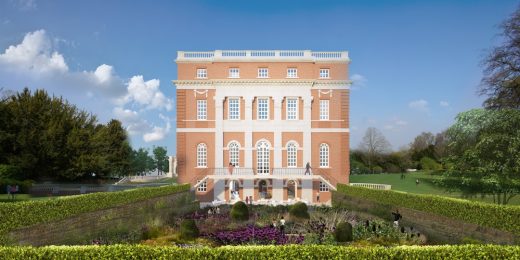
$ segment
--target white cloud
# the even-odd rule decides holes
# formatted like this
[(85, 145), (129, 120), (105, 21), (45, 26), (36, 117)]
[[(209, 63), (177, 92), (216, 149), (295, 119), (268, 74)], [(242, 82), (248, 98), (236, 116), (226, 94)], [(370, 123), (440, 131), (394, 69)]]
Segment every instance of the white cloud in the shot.
[(446, 101), (440, 101), (440, 104), (438, 104), (442, 107), (449, 107), (450, 106), (448, 102)]
[(421, 111), (426, 112), (424, 111), (428, 111), (428, 102), (426, 100), (422, 99), (418, 100), (416, 100), (409, 103), (409, 107), (415, 110)]
[(25, 11), (28, 10), (35, 10), (37, 7), (36, 0), (11, 0), (11, 2), (13, 5), (21, 10)]
[(42, 74), (64, 73), (68, 71), (68, 67), (63, 56), (56, 51), (52, 51), (51, 41), (44, 30), (38, 30), (34, 32), (27, 33), (21, 43), (17, 45), (12, 45), (7, 48), (3, 54), (0, 54), (0, 66), (8, 68), (8, 69), (16, 72)]
[(363, 75), (357, 74), (353, 74), (350, 78), (352, 82), (352, 88), (354, 89), (365, 86), (367, 81), (367, 80)]
[(168, 133), (170, 132), (171, 126), (170, 119), (161, 114), (158, 116), (166, 122), (166, 126), (162, 128), (160, 127), (154, 126), (151, 132), (145, 133), (143, 136), (143, 140), (148, 143), (149, 142), (159, 141), (165, 138)]
[[(173, 101), (165, 96), (160, 89), (160, 82), (157, 78), (146, 81), (141, 75), (131, 77), (130, 80), (126, 80), (117, 75), (113, 66), (101, 63), (94, 71), (70, 71), (63, 55), (56, 50), (56, 45), (67, 40), (52, 41), (45, 30), (38, 30), (26, 34), (20, 44), (9, 46), (0, 56), (0, 77), (7, 77), (20, 80), (15, 83), (24, 86), (34, 86), (47, 89), (50, 93), (63, 96), (68, 99), (72, 96), (77, 98), (75, 103), (87, 108), (95, 114), (106, 116), (105, 110), (112, 109), (112, 115), (121, 121), (131, 135), (141, 135), (146, 142), (162, 140), (169, 132), (171, 127), (169, 119), (161, 115), (159, 117), (167, 122), (163, 128), (155, 126), (142, 118), (154, 113), (144, 114), (124, 107), (128, 105), (139, 111), (157, 109), (165, 109), (169, 111), (173, 108)], [(86, 96), (90, 102), (83, 102)], [(79, 98), (77, 93), (82, 93)]]
[(143, 76), (139, 75), (137, 76), (133, 76), (128, 83), (127, 89), (128, 93), (124, 98), (122, 103), (127, 103), (132, 101), (151, 109), (155, 108), (160, 109), (165, 109), (169, 111), (173, 108), (172, 101), (171, 99), (166, 98), (164, 94), (159, 90), (160, 80), (154, 79), (148, 81), (144, 81)]

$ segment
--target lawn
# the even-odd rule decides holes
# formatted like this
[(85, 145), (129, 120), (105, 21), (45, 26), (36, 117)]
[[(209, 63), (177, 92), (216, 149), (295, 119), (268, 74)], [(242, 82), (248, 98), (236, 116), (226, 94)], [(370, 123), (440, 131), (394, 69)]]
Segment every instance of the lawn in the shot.
[[(387, 184), (392, 185), (392, 190), (400, 191), (419, 194), (429, 194), (458, 198), (462, 198), (461, 192), (447, 192), (442, 188), (420, 180), (419, 185), (415, 184), (417, 179), (432, 178), (436, 178), (424, 172), (416, 172), (414, 173), (406, 173), (404, 179), (401, 179), (401, 173), (393, 174), (376, 174), (354, 175), (350, 175), (350, 182), (355, 183), (370, 183)], [(480, 195), (469, 198), (463, 198), (466, 199), (490, 203), (493, 203), (493, 199), (490, 195), (483, 198)], [(509, 205), (520, 205), (520, 195), (518, 195), (510, 200)]]

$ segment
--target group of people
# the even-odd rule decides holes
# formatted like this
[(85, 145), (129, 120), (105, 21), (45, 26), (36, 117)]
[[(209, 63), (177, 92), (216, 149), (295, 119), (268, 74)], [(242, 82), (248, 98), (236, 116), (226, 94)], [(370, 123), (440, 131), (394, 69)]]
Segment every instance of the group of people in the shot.
[(283, 216), (282, 215), (279, 221), (278, 221), (275, 219), (274, 218), (270, 226), (270, 227), (275, 228), (279, 228), (281, 234), (285, 234), (285, 220)]
[(19, 192), (19, 186), (17, 185), (7, 185), (6, 188), (6, 192), (8, 196), (8, 199), (12, 199), (13, 201), (15, 198), (15, 194)]
[(215, 207), (213, 208), (209, 208), (208, 211), (208, 216), (210, 216), (216, 214), (216, 215), (220, 214), (220, 209), (219, 207)]

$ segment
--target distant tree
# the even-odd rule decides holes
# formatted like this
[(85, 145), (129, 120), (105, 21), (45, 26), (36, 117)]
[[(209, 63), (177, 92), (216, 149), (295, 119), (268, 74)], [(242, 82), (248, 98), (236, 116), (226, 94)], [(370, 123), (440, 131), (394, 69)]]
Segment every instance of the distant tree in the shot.
[(410, 145), (410, 149), (411, 159), (415, 161), (419, 161), (424, 157), (430, 157), (430, 158), (434, 157), (435, 139), (434, 135), (430, 132), (423, 132), (415, 138), (413, 142)]
[(443, 183), (449, 188), (459, 189), (468, 193), (475, 193), (492, 194), (498, 204), (506, 204), (520, 192), (520, 110), (510, 109), (492, 110), (475, 109), (458, 114), (456, 118), (456, 123), (448, 129), (447, 136), (450, 141), (449, 146), (449, 155), (446, 161), (448, 168)]
[(440, 161), (447, 156), (447, 149), (448, 141), (446, 133), (446, 129), (440, 133), (436, 134), (435, 139), (434, 149), (435, 157), (439, 161)]
[(361, 143), (359, 147), (361, 151), (365, 152), (366, 156), (366, 162), (369, 168), (373, 170), (373, 166), (379, 156), (390, 151), (390, 144), (383, 135), (378, 129), (373, 127), (369, 127), (366, 131)]
[(158, 146), (153, 148), (154, 160), (154, 162), (159, 174), (161, 174), (166, 171), (168, 171), (168, 160), (167, 151), (165, 147)]
[(132, 166), (133, 172), (137, 175), (141, 175), (145, 173), (150, 170), (151, 165), (150, 162), (151, 160), (153, 163), (153, 159), (149, 156), (148, 150), (144, 148), (140, 148), (137, 150), (133, 151), (132, 162)]
[(489, 97), (484, 101), (484, 106), (488, 108), (509, 108), (520, 109), (520, 7), (501, 25), (502, 33), (504, 40), (501, 46), (495, 47), (487, 57), (483, 60), (484, 70), (484, 75), (480, 89), (480, 95)]

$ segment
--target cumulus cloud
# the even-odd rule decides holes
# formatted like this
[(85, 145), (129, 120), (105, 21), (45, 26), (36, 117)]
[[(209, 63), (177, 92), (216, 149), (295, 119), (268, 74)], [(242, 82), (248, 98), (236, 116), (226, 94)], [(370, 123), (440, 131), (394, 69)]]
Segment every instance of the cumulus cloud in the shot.
[(144, 114), (124, 107), (129, 106), (135, 109), (140, 110), (165, 109), (169, 111), (173, 108), (173, 101), (165, 96), (160, 89), (160, 83), (158, 79), (145, 80), (142, 75), (134, 76), (127, 80), (117, 75), (113, 66), (101, 63), (94, 71), (71, 71), (68, 66), (63, 55), (56, 50), (56, 43), (61, 41), (53, 41), (47, 34), (45, 30), (38, 30), (26, 34), (20, 44), (9, 46), (0, 56), (0, 77), (19, 78), (23, 85), (34, 84), (41, 88), (45, 88), (54, 94), (63, 95), (67, 98), (78, 93), (83, 93), (80, 102), (87, 96), (92, 104), (82, 104), (87, 106), (91, 105), (90, 110), (97, 114), (104, 114), (107, 108), (112, 110), (113, 116), (121, 121), (131, 135), (143, 135), (143, 139), (147, 142), (162, 140), (170, 131), (170, 121), (162, 118), (167, 124), (163, 127), (155, 126), (144, 119)]
[(158, 116), (165, 121), (166, 125), (165, 127), (161, 127), (155, 126), (153, 128), (150, 132), (144, 134), (142, 139), (146, 142), (151, 142), (158, 141), (164, 139), (166, 135), (170, 132), (171, 126), (170, 119), (161, 114)]
[(145, 106), (150, 109), (165, 109), (169, 111), (173, 108), (172, 101), (171, 99), (166, 98), (164, 94), (159, 90), (160, 81), (156, 79), (145, 81), (142, 75), (133, 76), (128, 83), (127, 89), (128, 93), (123, 99), (123, 103), (134, 102), (139, 104)]
[(427, 101), (423, 99), (419, 99), (419, 100), (412, 101), (409, 103), (409, 107), (415, 110), (421, 111), (425, 112), (428, 111), (428, 103)]
[(449, 107), (450, 106), (448, 102), (446, 101), (440, 101), (440, 104), (438, 104), (442, 107)]
[(57, 52), (52, 50), (51, 41), (44, 30), (38, 30), (34, 32), (27, 33), (21, 43), (17, 45), (12, 45), (7, 48), (3, 54), (0, 54), (0, 64), (15, 72), (41, 74), (64, 73), (68, 71), (68, 67), (63, 56)]
[(350, 78), (352, 82), (353, 89), (358, 89), (356, 88), (362, 87), (366, 85), (367, 80), (363, 75), (357, 74), (353, 74)]

